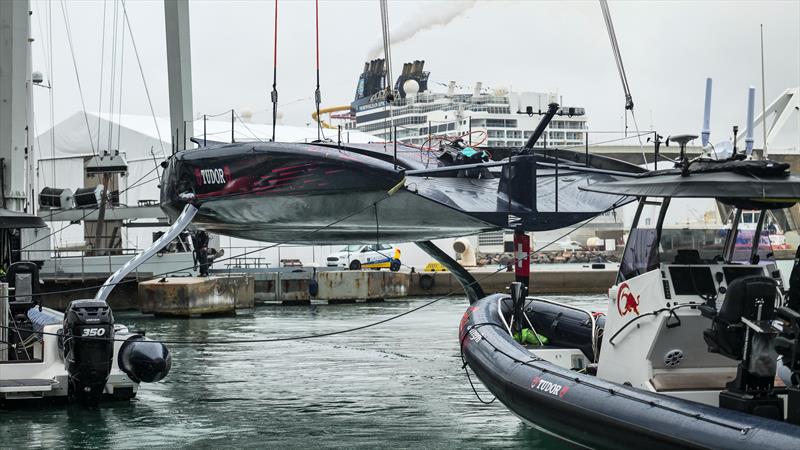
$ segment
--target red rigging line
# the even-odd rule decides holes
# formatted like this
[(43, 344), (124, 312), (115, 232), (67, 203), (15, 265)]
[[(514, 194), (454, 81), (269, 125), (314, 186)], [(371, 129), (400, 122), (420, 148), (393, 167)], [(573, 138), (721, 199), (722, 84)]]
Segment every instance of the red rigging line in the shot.
[(275, 142), (275, 136), (277, 113), (278, 94), (276, 86), (277, 72), (277, 45), (278, 13), (278, 0), (275, 0), (274, 23), (274, 38), (273, 61), (273, 89), (271, 93), (271, 100), (273, 104), (272, 131), (272, 142)]
[(321, 140), (322, 124), (321, 120), (319, 120), (321, 99), (320, 86), (319, 63), (319, 0), (315, 0), (315, 21), (316, 43), (316, 85), (315, 98), (317, 118), (317, 141)]

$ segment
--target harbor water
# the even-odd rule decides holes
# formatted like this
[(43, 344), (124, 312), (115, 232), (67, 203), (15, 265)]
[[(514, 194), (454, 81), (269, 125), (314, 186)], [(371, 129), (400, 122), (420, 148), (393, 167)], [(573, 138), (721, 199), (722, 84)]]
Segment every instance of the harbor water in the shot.
[[(497, 401), (487, 406), (477, 400), (462, 369), (457, 336), (458, 323), (468, 304), (463, 297), (450, 297), (399, 319), (371, 328), (331, 337), (272, 343), (202, 344), (209, 341), (307, 335), (357, 327), (407, 311), (431, 300), (422, 298), (350, 305), (268, 306), (258, 308), (252, 316), (187, 319), (164, 319), (123, 312), (116, 313), (116, 321), (136, 330), (145, 329), (150, 338), (192, 340), (198, 345), (170, 345), (174, 360), (170, 375), (162, 383), (144, 385), (134, 402), (105, 403), (94, 409), (76, 405), (22, 406), (0, 410), (0, 448), (301, 448), (320, 447), (363, 448), (396, 447), (437, 448), (491, 447), (556, 449), (566, 444), (524, 424)], [(556, 299), (603, 312), (607, 303), (599, 296)], [(483, 400), (493, 398), (472, 375)]]

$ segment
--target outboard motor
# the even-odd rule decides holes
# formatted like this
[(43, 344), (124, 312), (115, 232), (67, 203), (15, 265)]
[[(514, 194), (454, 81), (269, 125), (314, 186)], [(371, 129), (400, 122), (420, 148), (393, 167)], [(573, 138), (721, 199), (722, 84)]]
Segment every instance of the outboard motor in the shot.
[(96, 404), (102, 395), (111, 370), (114, 351), (114, 321), (111, 309), (105, 301), (89, 299), (72, 301), (65, 311), (63, 329), (63, 349), (66, 368), (68, 373), (69, 396), (87, 404)]
[(159, 342), (150, 341), (140, 335), (133, 335), (122, 344), (118, 354), (118, 366), (133, 382), (156, 382), (162, 380), (168, 373), (171, 367), (171, 355), (166, 346)]

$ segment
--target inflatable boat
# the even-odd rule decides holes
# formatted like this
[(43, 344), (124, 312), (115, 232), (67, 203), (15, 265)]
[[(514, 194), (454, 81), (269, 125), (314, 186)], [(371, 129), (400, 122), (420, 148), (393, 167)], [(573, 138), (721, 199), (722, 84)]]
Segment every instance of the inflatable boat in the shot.
[[(647, 174), (633, 179), (589, 186), (592, 190), (638, 197), (639, 202), (615, 284), (609, 289), (606, 316), (548, 300), (527, 297), (527, 250), (517, 255), (518, 282), (512, 284), (511, 294), (488, 295), (472, 303), (460, 323), (459, 337), (464, 361), (492, 394), (526, 423), (573, 443), (593, 448), (721, 448), (800, 449), (800, 252), (786, 289), (768, 240), (770, 210), (792, 207), (800, 198), (800, 180), (788, 173), (788, 165), (765, 161), (701, 161), (691, 166)], [(662, 228), (678, 223), (684, 197), (717, 199), (724, 207), (728, 224), (699, 234), (687, 228), (682, 235), (662, 235)], [(741, 222), (743, 211), (759, 216), (755, 231)]]

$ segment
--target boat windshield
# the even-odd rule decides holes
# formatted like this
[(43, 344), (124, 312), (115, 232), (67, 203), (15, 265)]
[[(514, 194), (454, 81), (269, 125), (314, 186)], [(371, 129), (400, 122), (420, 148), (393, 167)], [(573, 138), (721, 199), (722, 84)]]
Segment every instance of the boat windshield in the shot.
[(640, 202), (626, 241), (626, 245), (620, 265), (618, 276), (618, 283), (645, 273), (658, 267), (660, 261), (657, 248), (658, 239), (657, 226), (662, 203), (658, 201), (649, 201), (645, 199)]
[[(756, 264), (767, 264), (775, 261), (771, 240), (771, 236), (778, 232), (778, 228), (774, 218), (768, 211), (742, 211), (740, 220), (737, 227), (736, 238), (730, 261), (735, 263)], [(765, 214), (764, 221), (758, 239), (758, 246), (755, 260), (750, 259), (753, 255), (753, 245), (758, 228), (758, 224), (761, 219), (761, 214)]]
[[(770, 212), (737, 210), (718, 203), (713, 199), (683, 199), (675, 202), (647, 199), (640, 202), (629, 233), (618, 276), (618, 283), (658, 268), (661, 263), (686, 265), (697, 264), (711, 264), (720, 262), (752, 264), (767, 264), (775, 261), (773, 248), (785, 246), (778, 222)], [(754, 251), (755, 238), (758, 244)]]
[(723, 260), (725, 243), (729, 230), (720, 218), (728, 216), (729, 212), (724, 210), (712, 199), (681, 199), (672, 203), (668, 200), (648, 199), (640, 203), (628, 236), (618, 278), (620, 282), (656, 269), (662, 262), (672, 264), (701, 264)]

